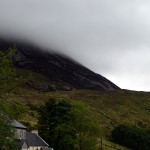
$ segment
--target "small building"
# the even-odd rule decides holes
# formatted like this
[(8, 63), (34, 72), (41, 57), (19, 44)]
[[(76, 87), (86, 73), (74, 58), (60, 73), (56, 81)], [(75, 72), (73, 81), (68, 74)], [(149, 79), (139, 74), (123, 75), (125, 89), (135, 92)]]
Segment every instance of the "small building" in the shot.
[(18, 140), (19, 144), (19, 150), (54, 150), (53, 148), (49, 148), (49, 145), (38, 135), (38, 131), (36, 130), (35, 130), (31, 132), (27, 132), (27, 127), (22, 124), (19, 122), (15, 120), (13, 120), (11, 124), (12, 125), (15, 127), (15, 138)]
[(15, 120), (14, 119), (11, 123), (11, 125), (15, 127), (16, 131), (15, 129), (15, 138), (18, 139), (26, 139), (26, 135), (27, 127), (22, 124), (19, 122)]

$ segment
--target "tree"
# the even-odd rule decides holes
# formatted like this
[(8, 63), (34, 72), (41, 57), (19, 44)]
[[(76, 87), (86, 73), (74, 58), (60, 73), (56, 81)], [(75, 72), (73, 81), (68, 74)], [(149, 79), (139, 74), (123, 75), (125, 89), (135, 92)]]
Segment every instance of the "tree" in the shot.
[(150, 148), (150, 135), (142, 129), (135, 126), (128, 125), (124, 124), (122, 124), (118, 126), (112, 131), (112, 137), (113, 141), (117, 143), (132, 149), (135, 150), (149, 150)]
[(12, 63), (11, 57), (15, 51), (15, 48), (10, 48), (9, 50), (4, 52), (2, 51), (0, 51), (0, 98), (1, 96), (0, 103), (0, 142), (1, 150), (17, 149), (17, 144), (15, 140), (14, 139), (14, 131), (12, 126), (11, 125), (12, 117), (14, 117), (15, 111), (10, 111), (12, 110), (11, 107), (8, 107), (8, 103), (6, 101), (6, 97), (3, 95), (5, 95), (10, 92), (10, 91), (14, 89), (15, 85), (15, 83), (13, 79), (15, 78), (16, 74), (15, 70)]
[(89, 149), (87, 150), (92, 150), (96, 149), (97, 139), (99, 136), (99, 128), (93, 116), (92, 117), (93, 113), (88, 107), (81, 103), (75, 103), (71, 104), (66, 101), (55, 102), (57, 101), (51, 97), (41, 108), (40, 106), (39, 115), (39, 134), (48, 142), (50, 146), (54, 147), (54, 149), (59, 150), (74, 150), (72, 149), (84, 150)]
[(0, 100), (0, 149), (3, 150), (17, 150), (18, 148), (18, 144), (16, 140), (14, 138), (15, 133), (14, 132), (15, 130), (13, 126), (11, 126), (11, 123), (13, 119), (11, 118), (14, 117), (14, 113), (11, 110), (11, 109), (6, 106), (4, 102), (2, 103)]
[(90, 108), (84, 104), (80, 102), (75, 102), (73, 105), (74, 110), (73, 108), (74, 124), (75, 131), (77, 138), (77, 149), (82, 150), (92, 150), (96, 149), (97, 141), (97, 140), (100, 136), (100, 129), (98, 124), (95, 118), (94, 112), (90, 110)]
[(2, 96), (2, 95), (7, 93), (12, 90), (16, 87), (14, 80), (16, 76), (16, 70), (13, 66), (12, 60), (12, 56), (15, 52), (16, 49), (14, 48), (10, 48), (9, 50), (4, 52), (2, 51), (0, 51), (0, 96)]
[(30, 74), (25, 78), (22, 77), (14, 66), (14, 62), (18, 61), (20, 60), (19, 56), (16, 56), (15, 54), (17, 50), (16, 49), (14, 45), (13, 47), (11, 47), (7, 50), (4, 51), (0, 50), (0, 98), (2, 98), (6, 100), (9, 93), (13, 92), (17, 93), (19, 91), (19, 87), (22, 87), (20, 86), (25, 84), (23, 83), (26, 83), (27, 79), (30, 79), (32, 75)]
[(56, 102), (56, 100), (52, 98), (50, 98), (41, 108), (40, 106), (39, 115), (40, 113), (39, 122), (39, 133), (49, 144), (51, 146), (55, 149), (58, 150), (68, 150), (72, 149), (73, 150), (74, 146), (75, 134), (73, 127), (73, 120), (71, 112), (72, 108), (71, 104), (65, 101)]

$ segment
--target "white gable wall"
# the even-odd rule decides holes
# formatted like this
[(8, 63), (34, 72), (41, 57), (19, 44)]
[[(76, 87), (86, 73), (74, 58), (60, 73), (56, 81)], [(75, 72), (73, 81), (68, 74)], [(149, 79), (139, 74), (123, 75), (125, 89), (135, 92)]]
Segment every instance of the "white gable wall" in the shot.
[(40, 150), (42, 148), (47, 148), (49, 147), (41, 146), (31, 146), (26, 150)]

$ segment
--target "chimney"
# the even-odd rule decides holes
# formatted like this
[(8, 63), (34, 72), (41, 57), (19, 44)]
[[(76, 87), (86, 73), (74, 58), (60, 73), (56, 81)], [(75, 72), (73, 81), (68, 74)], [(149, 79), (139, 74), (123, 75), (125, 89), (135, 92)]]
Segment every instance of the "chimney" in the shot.
[(31, 133), (36, 133), (34, 134), (38, 135), (38, 130), (32, 130)]

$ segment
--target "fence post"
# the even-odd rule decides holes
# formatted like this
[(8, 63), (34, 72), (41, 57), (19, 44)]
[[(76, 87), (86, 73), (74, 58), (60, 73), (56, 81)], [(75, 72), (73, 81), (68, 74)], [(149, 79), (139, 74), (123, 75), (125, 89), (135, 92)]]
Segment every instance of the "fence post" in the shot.
[(100, 144), (100, 150), (102, 150), (102, 139), (101, 137)]

